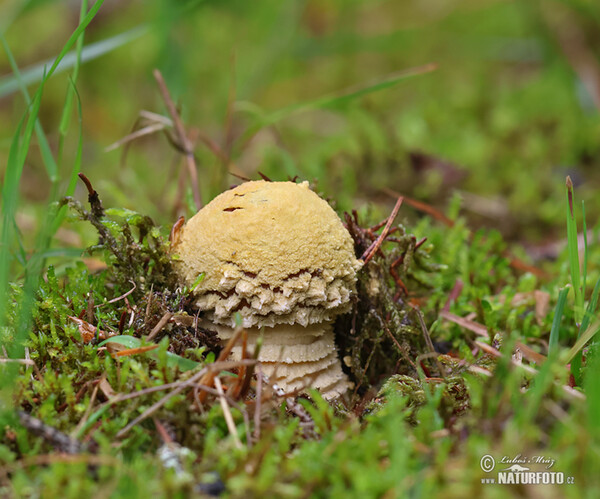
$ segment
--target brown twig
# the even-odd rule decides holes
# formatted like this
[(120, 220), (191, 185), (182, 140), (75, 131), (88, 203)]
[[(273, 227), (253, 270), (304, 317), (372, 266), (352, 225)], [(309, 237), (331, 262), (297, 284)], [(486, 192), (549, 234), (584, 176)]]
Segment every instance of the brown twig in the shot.
[(93, 187), (90, 181), (86, 175), (82, 173), (77, 174), (84, 183), (88, 191), (88, 200), (91, 207), (93, 217), (100, 220), (104, 215), (104, 210), (101, 201), (97, 192)]
[(489, 337), (489, 335), (486, 327), (476, 322), (456, 315), (446, 311), (442, 310), (439, 315), (442, 318), (450, 321), (481, 336), (485, 337)]
[(146, 338), (147, 341), (151, 341), (166, 325), (173, 316), (173, 313), (168, 311), (164, 314), (156, 325), (151, 331)]
[(125, 298), (135, 291), (137, 288), (137, 286), (133, 280), (129, 280), (133, 286), (130, 290), (123, 294), (104, 303), (96, 305), (95, 308), (101, 308), (109, 304), (111, 304), (121, 300)]
[(444, 378), (447, 376), (446, 370), (439, 360), (439, 353), (435, 349), (428, 330), (424, 320), (422, 314), (418, 308), (413, 307), (413, 309), (417, 315), (418, 320), (426, 343), (432, 354), (435, 354), (434, 360), (441, 376)]
[[(72, 433), (73, 435), (77, 435), (81, 430), (84, 426), (88, 419), (96, 399), (97, 394), (100, 386), (100, 382), (97, 382), (92, 392), (89, 403), (83, 416), (75, 429)], [(101, 378), (106, 379), (106, 371)]]
[(77, 440), (36, 418), (23, 411), (18, 411), (19, 419), (21, 423), (27, 430), (49, 442), (61, 452), (69, 454), (78, 454), (84, 450), (84, 446)]
[[(244, 329), (239, 326), (234, 332), (232, 336), (226, 345), (221, 352), (216, 362), (222, 362), (226, 360), (234, 346), (238, 341)], [(200, 384), (208, 386), (212, 385), (216, 372), (209, 371), (200, 379)], [(206, 399), (207, 394), (204, 392), (199, 395), (199, 401), (203, 403)]]
[(261, 412), (262, 392), (263, 376), (260, 368), (260, 364), (257, 364), (256, 369), (257, 380), (256, 387), (256, 401), (254, 415), (254, 438), (257, 442), (260, 438), (260, 432)]
[(388, 219), (382, 232), (378, 238), (374, 242), (364, 253), (361, 257), (361, 260), (363, 260), (364, 264), (368, 263), (376, 253), (387, 236), (391, 228), (391, 226), (397, 215), (401, 205), (403, 201), (403, 197), (401, 195), (397, 200), (395, 205)]
[(196, 207), (199, 210), (203, 205), (200, 192), (198, 185), (197, 167), (192, 145), (186, 133), (184, 126), (162, 75), (158, 69), (154, 69), (153, 73), (168, 111), (172, 119), (179, 144), (184, 154), (189, 175), (194, 199)]
[(232, 415), (224, 395), (223, 388), (220, 380), (217, 375), (214, 379), (214, 383), (217, 391), (220, 404), (224, 414), (225, 421), (229, 431), (233, 438), (236, 448), (240, 449), (244, 448), (238, 434)]

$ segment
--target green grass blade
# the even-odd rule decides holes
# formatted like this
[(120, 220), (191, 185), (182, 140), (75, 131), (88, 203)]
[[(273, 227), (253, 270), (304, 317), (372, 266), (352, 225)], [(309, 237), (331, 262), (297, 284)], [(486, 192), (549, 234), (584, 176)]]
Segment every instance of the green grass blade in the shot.
[(549, 351), (549, 355), (553, 353), (557, 349), (559, 340), (561, 320), (563, 315), (564, 308), (567, 296), (570, 288), (566, 287), (560, 290), (555, 310), (555, 312), (551, 329), (548, 349)]
[(587, 230), (585, 208), (585, 204), (582, 199), (582, 207), (583, 229), (584, 255), (583, 263), (582, 282), (582, 303), (585, 299), (585, 295), (587, 287), (587, 277), (588, 255), (588, 249)]
[[(130, 42), (139, 38), (148, 31), (148, 27), (142, 25), (104, 40), (87, 45), (82, 48), (81, 55), (81, 64), (88, 62), (119, 48)], [(75, 66), (77, 58), (77, 54), (75, 50), (74, 52), (64, 53), (61, 58), (51, 59), (37, 64), (22, 71), (22, 81), (26, 85), (41, 81), (44, 67), (51, 66), (56, 66), (53, 73), (56, 74), (69, 70)], [(0, 78), (0, 98), (4, 97), (18, 90), (20, 85), (17, 79), (14, 75), (8, 75)], [(82, 29), (77, 35), (82, 33)]]
[(581, 324), (583, 313), (583, 295), (581, 286), (578, 247), (577, 228), (574, 213), (574, 198), (573, 185), (570, 177), (567, 177), (566, 182), (567, 210), (567, 238), (568, 252), (571, 275), (571, 279), (574, 291), (575, 307), (575, 319), (577, 324)]
[(596, 283), (594, 288), (584, 315), (580, 329), (579, 335), (588, 328), (591, 319), (595, 317), (595, 313), (597, 306), (598, 299), (600, 292), (600, 277)]
[[(51, 182), (54, 184), (58, 181), (58, 168), (47, 139), (40, 122), (39, 119), (36, 119), (35, 130), (42, 158)], [(17, 64), (4, 36), (0, 32), (0, 40), (7, 55), (14, 76), (27, 104), (31, 105), (31, 98), (28, 91)]]
[(2, 199), (2, 223), (0, 235), (0, 327), (4, 325), (5, 319), (10, 267), (11, 259), (11, 251), (13, 235), (13, 226), (16, 202), (16, 192), (11, 193), (6, 187), (8, 185), (14, 185), (15, 181), (12, 178), (18, 170), (18, 158), (22, 140), (21, 133), (23, 125), (25, 121), (25, 115), (17, 126), (10, 148), (8, 159)]
[(600, 437), (600, 425), (597, 424), (600, 419), (600, 383), (597, 382), (600, 375), (600, 352), (597, 344), (590, 352), (588, 362), (585, 373), (584, 389), (587, 400), (586, 406), (587, 412), (587, 419), (588, 431), (596, 438)]
[[(75, 62), (73, 67), (73, 71), (71, 76), (72, 84), (68, 86), (67, 93), (59, 127), (59, 133), (61, 138), (61, 142), (59, 146), (59, 151), (62, 151), (62, 147), (64, 143), (64, 139), (67, 133), (71, 116), (74, 87), (78, 77), (80, 64), (81, 64), (81, 55), (84, 39), (84, 34), (83, 31), (76, 41), (75, 56)], [(88, 4), (87, 0), (82, 0), (80, 12), (80, 24), (83, 20), (87, 9)], [(59, 152), (59, 163), (62, 156)]]
[(291, 105), (271, 113), (265, 117), (266, 124), (273, 124), (290, 115), (311, 110), (337, 106), (356, 99), (362, 96), (392, 87), (398, 84), (408, 78), (428, 73), (436, 69), (436, 64), (428, 64), (423, 66), (412, 68), (394, 73), (375, 83), (364, 85), (366, 86), (353, 87), (313, 100)]
[[(580, 337), (583, 331), (587, 330), (591, 319), (595, 317), (595, 311), (597, 306), (598, 298), (600, 291), (600, 279), (598, 279), (594, 288), (579, 330), (578, 338)], [(578, 386), (581, 386), (582, 381), (582, 373), (581, 369), (582, 363), (582, 351), (579, 351), (573, 358), (571, 362), (571, 372)]]
[(568, 363), (576, 356), (585, 345), (600, 329), (600, 320), (597, 320), (584, 331), (576, 342), (574, 346), (570, 349), (565, 359), (565, 362)]
[(90, 10), (83, 20), (77, 27), (65, 44), (63, 48), (50, 67), (47, 74), (43, 77), (45, 81), (52, 76), (60, 63), (67, 54), (71, 48), (76, 42), (79, 37), (94, 18), (105, 0), (97, 0), (93, 7)]
[[(71, 81), (74, 94), (76, 98), (78, 114), (78, 143), (76, 157), (70, 173), (68, 186), (63, 196), (71, 196), (74, 194), (79, 177), (77, 176), (81, 169), (83, 142), (83, 126), (82, 107), (79, 94), (73, 82)], [(67, 206), (63, 206), (58, 211), (56, 216), (52, 222), (52, 228), (50, 234), (52, 237), (59, 228), (67, 212)]]
[[(16, 210), (18, 199), (18, 189), (23, 168), (31, 140), (35, 123), (39, 110), (43, 85), (43, 83), (35, 96), (31, 106), (27, 110), (17, 128), (10, 148), (8, 162), (2, 190), (2, 227), (0, 243), (0, 327), (5, 324), (6, 316), (6, 303), (8, 296), (9, 276), (10, 264), (12, 259), (11, 254), (12, 243), (15, 236), (14, 228)], [(15, 341), (8, 346), (14, 349), (17, 342)], [(22, 137), (21, 132), (24, 122), (25, 127)], [(29, 117), (25, 124), (25, 119), (29, 112)], [(20, 331), (16, 331), (18, 336)]]
[(392, 87), (398, 84), (404, 80), (411, 77), (431, 72), (438, 67), (434, 64), (428, 64), (426, 65), (412, 68), (394, 73), (377, 82), (357, 87), (348, 88), (322, 97), (314, 100), (294, 104), (272, 112), (259, 117), (258, 123), (250, 127), (241, 137), (238, 142), (242, 147), (260, 130), (265, 127), (272, 125), (291, 115), (313, 110), (340, 105), (356, 99), (362, 96)]

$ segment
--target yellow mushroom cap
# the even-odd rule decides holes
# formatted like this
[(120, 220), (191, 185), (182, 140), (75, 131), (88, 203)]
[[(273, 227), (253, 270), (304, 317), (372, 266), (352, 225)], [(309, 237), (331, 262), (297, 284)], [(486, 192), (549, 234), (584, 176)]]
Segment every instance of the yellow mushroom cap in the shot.
[(329, 320), (349, 309), (351, 295), (355, 289), (356, 273), (361, 264), (355, 257), (352, 239), (335, 212), (326, 201), (310, 190), (307, 183), (251, 181), (220, 194), (187, 222), (172, 250), (179, 255), (175, 265), (189, 287), (195, 284), (202, 273), (205, 277), (194, 289), (197, 307), (205, 312), (205, 318), (216, 324), (234, 327), (234, 312), (240, 312), (244, 327), (274, 326), (278, 324), (299, 324), (303, 326)]

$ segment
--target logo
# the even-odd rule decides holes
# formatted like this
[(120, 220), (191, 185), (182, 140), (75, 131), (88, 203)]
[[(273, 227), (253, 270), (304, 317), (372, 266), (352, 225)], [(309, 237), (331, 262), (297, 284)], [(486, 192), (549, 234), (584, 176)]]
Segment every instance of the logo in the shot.
[[(501, 485), (506, 484), (551, 485), (574, 484), (574, 477), (565, 475), (562, 471), (550, 471), (553, 467), (555, 463), (555, 459), (544, 456), (535, 456), (529, 457), (518, 454), (514, 457), (504, 456), (498, 461), (490, 453), (481, 457), (480, 464), (480, 468), (488, 475), (480, 480), (482, 484), (496, 484)], [(500, 469), (493, 473), (498, 463)]]

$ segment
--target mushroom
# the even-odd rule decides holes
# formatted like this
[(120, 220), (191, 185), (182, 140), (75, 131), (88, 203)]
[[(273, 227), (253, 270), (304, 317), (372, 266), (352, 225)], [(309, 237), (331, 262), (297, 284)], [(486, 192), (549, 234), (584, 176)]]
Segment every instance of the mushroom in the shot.
[[(258, 359), (263, 373), (287, 392), (313, 387), (319, 389), (325, 398), (332, 399), (344, 393), (351, 385), (342, 370), (334, 340), (333, 325), (335, 317), (351, 310), (351, 296), (355, 293), (356, 273), (361, 266), (354, 253), (353, 240), (337, 215), (327, 202), (309, 189), (308, 183), (249, 181), (216, 197), (181, 228), (173, 246), (177, 271), (194, 294), (196, 307), (203, 312), (202, 325), (217, 332), (223, 343), (233, 335), (236, 324), (235, 314), (239, 313), (242, 325), (248, 333), (248, 346), (255, 346), (261, 335), (263, 340)], [(243, 346), (236, 345), (231, 353), (233, 359), (241, 359)]]

